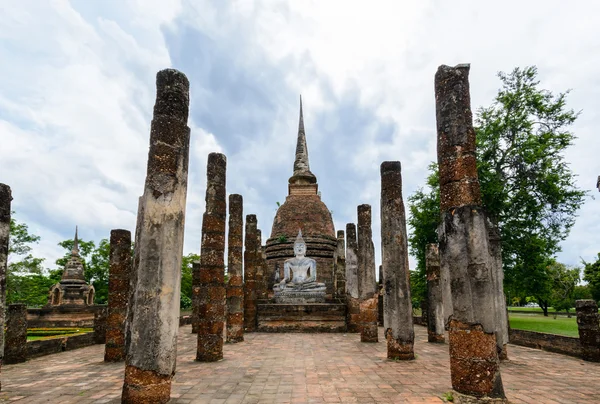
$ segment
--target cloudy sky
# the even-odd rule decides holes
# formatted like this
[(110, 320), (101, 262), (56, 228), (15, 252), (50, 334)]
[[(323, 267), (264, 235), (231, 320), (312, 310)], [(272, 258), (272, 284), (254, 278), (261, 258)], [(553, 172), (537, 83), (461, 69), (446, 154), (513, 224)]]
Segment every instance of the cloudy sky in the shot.
[[(284, 202), (292, 169), (298, 121), (298, 97), (302, 94), (311, 170), (317, 176), (324, 201), (332, 212), (337, 230), (356, 220), (356, 206), (368, 202), (373, 208), (375, 246), (379, 246), (379, 164), (387, 159), (402, 161), (404, 198), (423, 185), (429, 163), (436, 160), (435, 108), (433, 86), (434, 73), (440, 64), (471, 63), (470, 82), (473, 108), (490, 105), (499, 85), (496, 72), (537, 64), (542, 87), (558, 93), (572, 88), (567, 106), (583, 112), (573, 129), (578, 139), (567, 155), (580, 187), (597, 196), (596, 179), (600, 172), (600, 107), (600, 1), (505, 1), (501, 2), (459, 1), (313, 1), (57, 0), (2, 0), (0, 8), (0, 182), (11, 185), (16, 218), (42, 238), (33, 255), (45, 257), (50, 268), (63, 252), (57, 243), (72, 236), (76, 224), (83, 239), (99, 241), (116, 228), (134, 229), (138, 198), (143, 192), (157, 70), (170, 67), (183, 71), (190, 80), (191, 153), (184, 253), (199, 252), (208, 153), (216, 151), (227, 154), (227, 190), (244, 196), (244, 214), (256, 213), (266, 242), (278, 204)], [(588, 198), (559, 258), (567, 264), (579, 264), (580, 257), (591, 261), (600, 250), (600, 200)]]

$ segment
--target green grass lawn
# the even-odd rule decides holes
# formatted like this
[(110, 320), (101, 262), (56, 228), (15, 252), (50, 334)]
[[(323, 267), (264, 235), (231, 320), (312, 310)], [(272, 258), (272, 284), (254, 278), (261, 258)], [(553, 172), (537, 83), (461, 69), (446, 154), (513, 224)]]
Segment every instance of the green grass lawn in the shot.
[(555, 320), (551, 314), (547, 317), (541, 315), (531, 314), (533, 315), (523, 314), (519, 314), (509, 313), (509, 319), (511, 328), (530, 331), (568, 336), (573, 337), (578, 337), (579, 335), (575, 316), (568, 318), (565, 316), (559, 316)]
[(28, 330), (27, 337), (27, 341), (32, 341), (36, 340), (58, 338), (82, 334), (90, 332), (93, 332), (93, 328), (32, 328)]

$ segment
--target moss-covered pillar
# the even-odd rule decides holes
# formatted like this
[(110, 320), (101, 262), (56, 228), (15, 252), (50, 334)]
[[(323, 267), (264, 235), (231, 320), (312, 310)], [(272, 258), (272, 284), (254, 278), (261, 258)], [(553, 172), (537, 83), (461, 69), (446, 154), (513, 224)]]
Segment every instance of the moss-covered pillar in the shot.
[(125, 360), (126, 351), (125, 348), (125, 330), (128, 298), (130, 293), (130, 286), (132, 267), (131, 244), (131, 231), (120, 229), (111, 230), (110, 239), (109, 270), (108, 301), (108, 313), (106, 323), (106, 342), (104, 358), (104, 362), (116, 362)]
[(445, 343), (444, 315), (442, 297), (442, 291), (440, 275), (440, 269), (439, 250), (437, 244), (428, 244), (426, 248), (426, 265), (427, 287), (427, 309), (428, 313), (427, 318), (428, 342), (435, 343)]
[(378, 342), (378, 337), (377, 315), (378, 297), (375, 276), (375, 260), (374, 247), (372, 239), (371, 216), (371, 206), (367, 204), (358, 205), (357, 211), (358, 215), (358, 230), (357, 234), (358, 248), (358, 283), (360, 307), (360, 324), (361, 342)]
[(9, 304), (7, 312), (6, 331), (5, 339), (4, 362), (6, 364), (13, 364), (25, 362), (27, 359), (27, 309), (25, 304)]
[(345, 235), (344, 230), (338, 230), (337, 233), (337, 245), (335, 255), (335, 259), (334, 266), (335, 264), (334, 275), (334, 296), (339, 299), (344, 299), (346, 294), (346, 267), (345, 263), (346, 259), (345, 244)]
[(347, 316), (347, 331), (353, 333), (360, 332), (360, 308), (358, 278), (358, 251), (356, 226), (353, 222), (346, 225), (346, 257), (345, 261), (346, 269), (346, 294)]
[(488, 234), (486, 226), (486, 216), (482, 208), (475, 153), (475, 133), (472, 122), (468, 76), (470, 65), (460, 65), (453, 67), (443, 65), (439, 67), (435, 77), (436, 114), (438, 135), (437, 142), (440, 187), (440, 211), (442, 216), (439, 243), (441, 267), (446, 267), (450, 276), (453, 310), (449, 326), (451, 378), (454, 390), (466, 400), (477, 399), (485, 397), (501, 401), (506, 399), (501, 378), (496, 344), (495, 285), (492, 273), (493, 269), (488, 249)]
[(255, 332), (257, 327), (257, 301), (256, 280), (257, 264), (256, 253), (258, 249), (257, 226), (257, 219), (255, 214), (246, 215), (245, 233), (244, 240), (245, 245), (244, 256), (244, 332)]
[(579, 334), (579, 338), (582, 349), (582, 359), (594, 362), (600, 362), (600, 332), (598, 306), (596, 302), (590, 299), (591, 300), (577, 300), (576, 305), (577, 321)]
[[(11, 207), (12, 196), (10, 186), (0, 183), (0, 330), (5, 330), (6, 294), (6, 281), (7, 267), (10, 233)], [(0, 371), (3, 362), (5, 341), (4, 332), (0, 332)], [(0, 388), (1, 390), (1, 381)]]
[(506, 299), (503, 286), (504, 278), (504, 274), (502, 261), (501, 240), (500, 232), (496, 221), (488, 215), (486, 222), (487, 226), (489, 241), (488, 246), (492, 268), (492, 275), (494, 286), (494, 294), (495, 312), (496, 318), (495, 322), (496, 326), (496, 340), (499, 359), (504, 360), (508, 359), (508, 354), (507, 345), (509, 341), (508, 320), (508, 314), (506, 304)]
[(200, 292), (198, 318), (197, 361), (211, 362), (223, 359), (223, 331), (225, 319), (225, 305), (226, 293), (224, 281), (225, 259), (225, 237), (227, 208), (226, 203), (226, 156), (219, 153), (210, 153), (208, 157), (207, 170), (206, 206), (203, 218), (200, 263)]
[(402, 193), (402, 186), (401, 165), (399, 161), (387, 161), (382, 163), (380, 168), (381, 180), (381, 233), (382, 259), (384, 286), (384, 313), (385, 335), (387, 342), (387, 355), (388, 359), (409, 360), (414, 359), (414, 335), (412, 306), (410, 288), (407, 234), (405, 212)]
[(151, 126), (150, 145), (144, 193), (140, 200), (136, 233), (133, 276), (135, 281), (131, 307), (133, 311), (128, 330), (128, 342), (125, 374), (122, 398), (122, 403), (137, 403), (141, 402), (164, 403), (170, 401), (171, 381), (176, 369), (177, 338), (179, 323), (181, 267), (183, 248), (189, 155), (190, 130), (187, 125), (189, 101), (189, 82), (185, 75), (173, 68), (158, 72), (156, 81), (157, 94)]
[(227, 301), (226, 341), (232, 343), (240, 342), (244, 340), (243, 324), (244, 318), (243, 295), (243, 202), (242, 195), (232, 193), (229, 197), (228, 241), (228, 268)]

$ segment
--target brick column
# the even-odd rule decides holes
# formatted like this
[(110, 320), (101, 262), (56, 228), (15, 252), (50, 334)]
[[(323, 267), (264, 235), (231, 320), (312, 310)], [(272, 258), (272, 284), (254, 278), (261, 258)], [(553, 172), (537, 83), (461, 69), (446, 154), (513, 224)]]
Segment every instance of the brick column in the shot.
[(263, 260), (262, 249), (262, 233), (260, 229), (256, 229), (256, 235), (257, 239), (256, 241), (255, 260), (256, 258), (255, 265), (256, 270), (255, 273), (255, 279), (256, 299), (266, 299), (266, 280), (267, 282), (265, 271), (266, 273), (266, 260)]
[(475, 150), (475, 133), (472, 123), (468, 77), (469, 65), (459, 65), (455, 67), (440, 66), (435, 76), (436, 111), (438, 139), (438, 159), (440, 183), (440, 211), (442, 216), (439, 243), (441, 267), (446, 267), (451, 277), (453, 312), (449, 326), (451, 378), (454, 390), (466, 400), (477, 399), (485, 397), (501, 401), (506, 399), (501, 378), (496, 344), (495, 285), (492, 273), (492, 265), (488, 249), (488, 233), (486, 227), (486, 216), (481, 206), (481, 196), (477, 173)]
[(384, 302), (383, 277), (384, 279), (383, 270), (383, 265), (379, 265), (378, 272), (377, 292), (378, 294), (378, 326), (384, 326)]
[(94, 313), (94, 342), (97, 344), (103, 344), (106, 342), (107, 332), (106, 334), (107, 328), (108, 306), (96, 305)]
[(131, 232), (127, 230), (118, 229), (111, 231), (110, 240), (110, 256), (108, 298), (108, 315), (106, 323), (106, 342), (104, 358), (104, 362), (114, 362), (123, 361), (126, 355), (125, 344), (125, 328), (127, 312), (127, 304), (130, 291), (130, 285), (132, 268), (131, 245)]
[(440, 276), (440, 269), (439, 250), (437, 244), (428, 244), (426, 251), (427, 297), (428, 295), (427, 304), (428, 313), (427, 318), (428, 342), (435, 343), (445, 343), (444, 315), (442, 297), (442, 290)]
[[(0, 330), (5, 330), (6, 292), (6, 279), (8, 254), (10, 234), (11, 204), (12, 198), (10, 186), (0, 183)], [(5, 342), (4, 332), (0, 332), (0, 371), (3, 362)], [(1, 381), (0, 383), (0, 391), (1, 389)]]
[(377, 314), (377, 308), (378, 300), (375, 276), (375, 266), (374, 247), (372, 239), (371, 218), (371, 206), (366, 204), (358, 205), (358, 235), (358, 283), (360, 306), (360, 323), (361, 342), (378, 342)]
[(165, 403), (170, 399), (171, 381), (175, 372), (177, 336), (179, 325), (181, 268), (183, 250), (184, 228), (188, 172), (190, 131), (187, 125), (189, 100), (189, 82), (185, 75), (173, 69), (158, 71), (156, 82), (157, 94), (150, 134), (150, 145), (144, 193), (140, 200), (136, 232), (133, 277), (132, 315), (129, 320), (127, 356), (122, 398), (122, 403), (137, 403), (142, 402)]
[(192, 262), (192, 312), (191, 319), (192, 329), (192, 333), (195, 334), (198, 332), (199, 322), (200, 298), (201, 294), (201, 269), (200, 262)]
[(504, 360), (508, 359), (507, 345), (509, 341), (508, 322), (508, 314), (506, 304), (506, 299), (503, 287), (504, 275), (502, 259), (501, 242), (500, 232), (496, 221), (487, 216), (486, 222), (489, 240), (488, 247), (492, 269), (492, 276), (494, 287), (494, 294), (496, 334), (496, 340), (499, 359)]
[(6, 331), (5, 339), (4, 362), (6, 364), (13, 364), (25, 362), (27, 359), (27, 309), (25, 304), (9, 304), (7, 312)]
[(223, 358), (223, 331), (225, 319), (225, 304), (226, 294), (224, 280), (224, 265), (226, 218), (226, 156), (219, 153), (210, 153), (208, 157), (207, 172), (206, 209), (203, 217), (200, 265), (200, 293), (198, 317), (198, 339), (196, 361), (213, 362)]
[(246, 216), (245, 237), (244, 266), (244, 330), (246, 333), (251, 332), (255, 332), (257, 327), (257, 310), (256, 271), (256, 252), (258, 248), (257, 244), (257, 222), (256, 215), (252, 214)]
[(346, 225), (346, 263), (346, 293), (347, 315), (347, 331), (353, 333), (360, 332), (360, 307), (358, 283), (358, 251), (356, 226), (353, 222)]
[(409, 276), (408, 247), (405, 212), (402, 193), (402, 186), (401, 165), (399, 161), (387, 161), (382, 163), (380, 168), (381, 180), (381, 236), (383, 271), (383, 276), (385, 280), (384, 305), (384, 314), (385, 334), (387, 342), (387, 357), (391, 359), (408, 360), (414, 359), (414, 339), (413, 318)]
[(244, 319), (243, 290), (243, 261), (242, 257), (243, 251), (243, 199), (241, 195), (233, 194), (229, 196), (229, 217), (228, 240), (228, 272), (229, 278), (227, 288), (227, 312), (226, 341), (233, 343), (244, 341), (243, 323)]
[(343, 230), (339, 230), (337, 233), (337, 246), (335, 256), (334, 288), (334, 293), (336, 297), (340, 299), (344, 299), (346, 294), (346, 267), (345, 263), (346, 259), (345, 254), (345, 235)]
[(600, 332), (598, 306), (594, 300), (576, 300), (576, 306), (577, 320), (580, 343), (582, 347), (582, 359), (594, 362), (600, 362)]

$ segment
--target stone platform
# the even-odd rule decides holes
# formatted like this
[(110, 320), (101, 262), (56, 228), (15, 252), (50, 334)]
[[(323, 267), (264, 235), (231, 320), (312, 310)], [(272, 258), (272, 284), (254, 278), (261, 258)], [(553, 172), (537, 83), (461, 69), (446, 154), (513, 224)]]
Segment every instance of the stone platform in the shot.
[(295, 304), (280, 304), (267, 302), (259, 303), (257, 307), (258, 327), (259, 332), (346, 332), (346, 305), (338, 303), (317, 303)]

